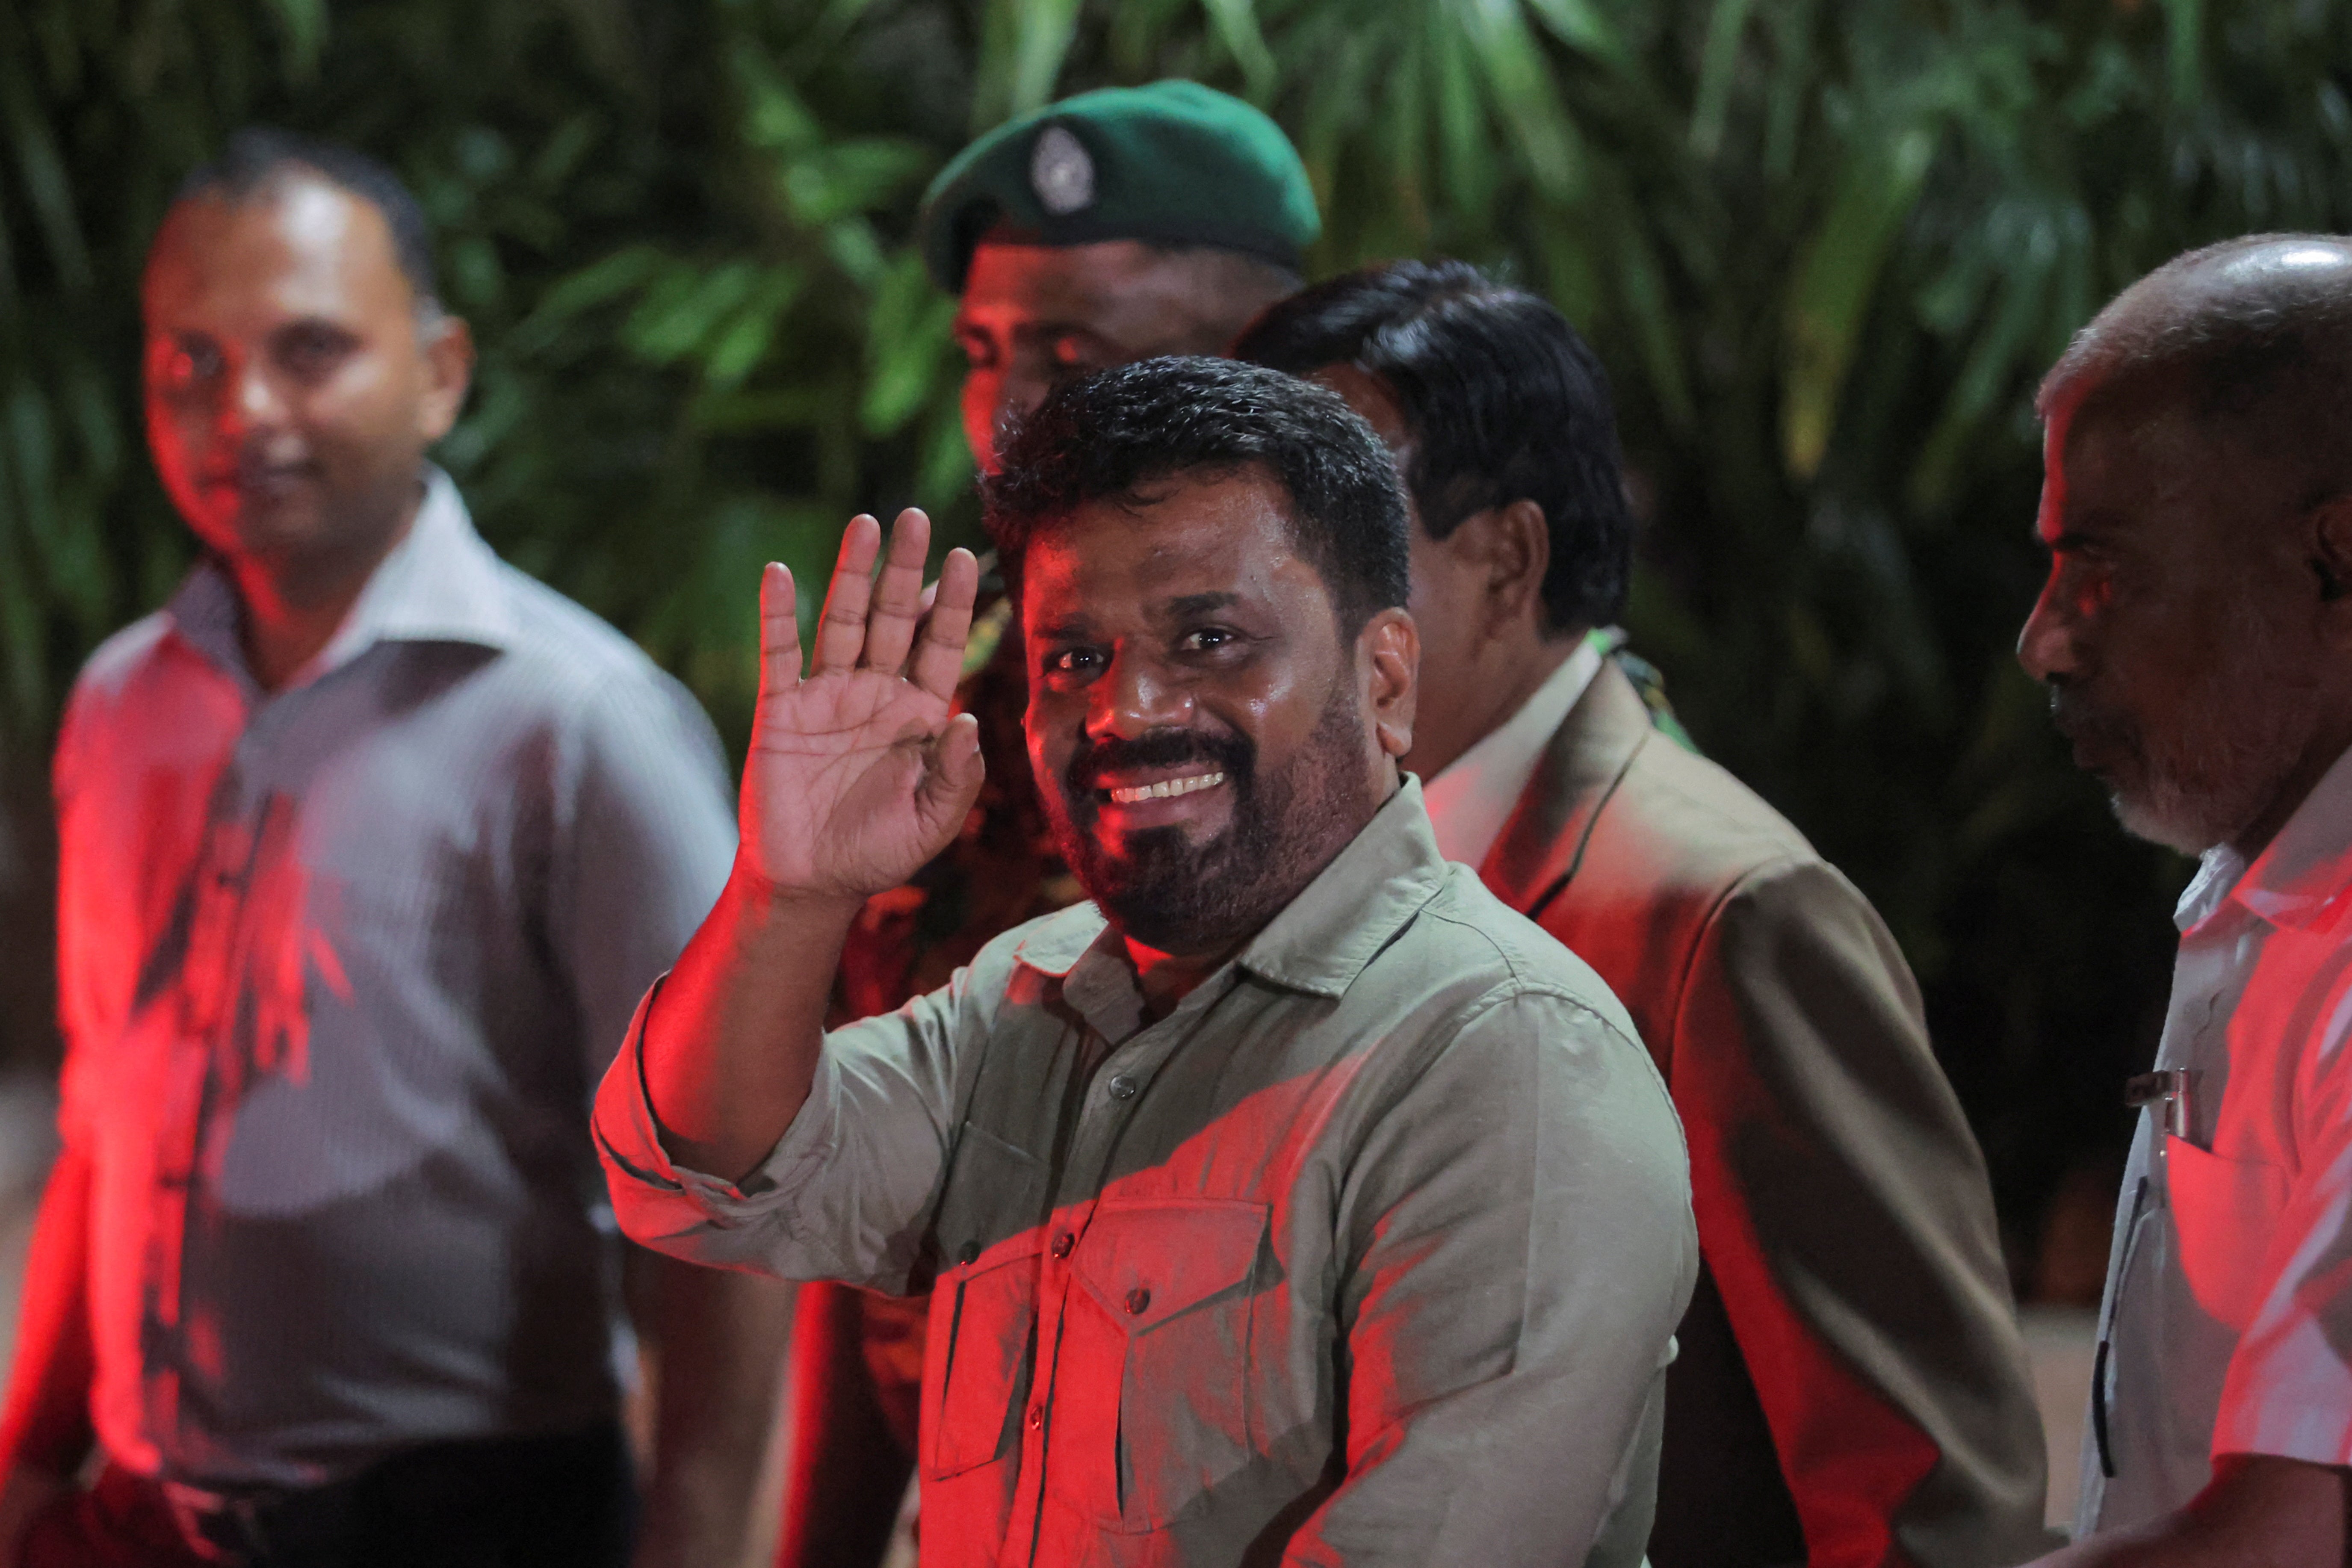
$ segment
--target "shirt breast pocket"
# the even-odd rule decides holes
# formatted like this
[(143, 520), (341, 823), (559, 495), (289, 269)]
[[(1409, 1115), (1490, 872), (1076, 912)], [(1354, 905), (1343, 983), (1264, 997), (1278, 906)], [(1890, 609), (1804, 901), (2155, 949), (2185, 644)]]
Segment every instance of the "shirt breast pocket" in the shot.
[(926, 1479), (944, 1479), (996, 1460), (1005, 1447), (1013, 1405), (1025, 1385), (1036, 1323), (1037, 1260), (1044, 1243), (1034, 1215), (1043, 1199), (1044, 1168), (1033, 1156), (969, 1121), (961, 1130), (934, 1233), (949, 1263), (933, 1288), (929, 1318), (919, 1439), (919, 1469)]
[(1249, 1393), (1252, 1321), (1270, 1213), (1264, 1204), (1201, 1198), (1111, 1199), (1100, 1203), (1072, 1260), (1076, 1289), (1070, 1293), (1055, 1386), (1049, 1478), (1067, 1500), (1101, 1523), (1134, 1533), (1163, 1528), (1203, 1505), (1213, 1488), (1244, 1467), (1256, 1452)]
[(2200, 1308), (2220, 1323), (2243, 1333), (2259, 1310), (2271, 1279), (2263, 1263), (2288, 1194), (2285, 1173), (2267, 1163), (2225, 1160), (2176, 1135), (2165, 1140), (2165, 1185), (2173, 1217), (2181, 1270)]

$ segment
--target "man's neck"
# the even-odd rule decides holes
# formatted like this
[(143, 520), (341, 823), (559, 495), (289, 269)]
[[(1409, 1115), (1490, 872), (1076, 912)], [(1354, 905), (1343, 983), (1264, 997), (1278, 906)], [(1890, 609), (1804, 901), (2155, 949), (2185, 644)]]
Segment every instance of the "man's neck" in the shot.
[(1458, 732), (1462, 737), (1448, 755), (1433, 755), (1424, 748), (1406, 757), (1405, 765), (1424, 779), (1433, 779), (1495, 731), (1507, 724), (1574, 653), (1588, 633), (1580, 627), (1572, 632), (1550, 636), (1536, 634), (1529, 641), (1494, 645), (1465, 692), (1449, 693), (1449, 700), (1476, 701), (1482, 709), (1475, 724)]
[(2231, 837), (2228, 844), (2248, 865), (2256, 859), (2291, 819), (2332, 767), (2352, 748), (2352, 714), (2319, 728), (2270, 804), (2246, 830)]
[(278, 691), (317, 657), (337, 633), (374, 573), (412, 530), (424, 498), (421, 485), (395, 524), (359, 549), (301, 556), (240, 556), (226, 563), (240, 604), (239, 630), (241, 647), (255, 680), (266, 691)]

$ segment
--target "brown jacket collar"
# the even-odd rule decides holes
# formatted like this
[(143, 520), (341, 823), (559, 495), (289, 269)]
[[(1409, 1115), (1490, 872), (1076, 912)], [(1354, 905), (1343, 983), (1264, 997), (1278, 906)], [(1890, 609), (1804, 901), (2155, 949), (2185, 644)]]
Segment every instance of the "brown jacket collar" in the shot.
[(1646, 708), (1630, 681), (1612, 660), (1604, 659), (1590, 685), (1545, 748), (1532, 777), (1480, 869), (1482, 881), (1513, 909), (1537, 921), (1577, 873), (1600, 810), (1621, 784), (1638, 752), (1654, 734)]

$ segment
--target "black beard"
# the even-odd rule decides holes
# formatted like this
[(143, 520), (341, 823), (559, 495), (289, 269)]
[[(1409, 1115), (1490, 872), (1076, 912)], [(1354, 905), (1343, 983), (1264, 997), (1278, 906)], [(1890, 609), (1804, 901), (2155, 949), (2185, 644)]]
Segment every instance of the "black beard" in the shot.
[[(1046, 795), (1055, 836), (1072, 871), (1108, 920), (1126, 936), (1160, 952), (1192, 955), (1221, 951), (1255, 931), (1290, 902), (1333, 855), (1332, 822), (1367, 818), (1360, 774), (1364, 730), (1351, 687), (1343, 682), (1334, 692), (1289, 773), (1269, 778), (1257, 774), (1255, 744), (1238, 733), (1170, 730), (1152, 731), (1131, 742), (1113, 742), (1084, 747)], [(1232, 825), (1206, 844), (1194, 844), (1178, 826), (1150, 829), (1126, 837), (1124, 854), (1111, 857), (1092, 830), (1098, 815), (1095, 781), (1112, 769), (1173, 766), (1195, 761), (1223, 770), (1234, 796)]]

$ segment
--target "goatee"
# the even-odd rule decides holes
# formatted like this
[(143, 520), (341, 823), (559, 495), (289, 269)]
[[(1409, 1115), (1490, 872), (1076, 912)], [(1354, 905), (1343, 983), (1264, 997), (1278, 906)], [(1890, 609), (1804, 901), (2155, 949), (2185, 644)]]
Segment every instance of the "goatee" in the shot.
[[(1239, 732), (1171, 729), (1153, 731), (1130, 742), (1107, 742), (1084, 746), (1045, 793), (1055, 835), (1074, 874), (1112, 925), (1139, 943), (1167, 953), (1207, 953), (1231, 947), (1272, 920), (1335, 854), (1334, 826), (1361, 823), (1370, 814), (1362, 762), (1366, 732), (1351, 682), (1338, 683), (1294, 765), (1283, 776), (1260, 773), (1256, 744)], [(1232, 799), (1230, 826), (1205, 843), (1195, 842), (1181, 826), (1150, 828), (1122, 836), (1118, 853), (1108, 851), (1097, 833), (1097, 780), (1116, 770), (1172, 767), (1195, 763), (1223, 771)]]

